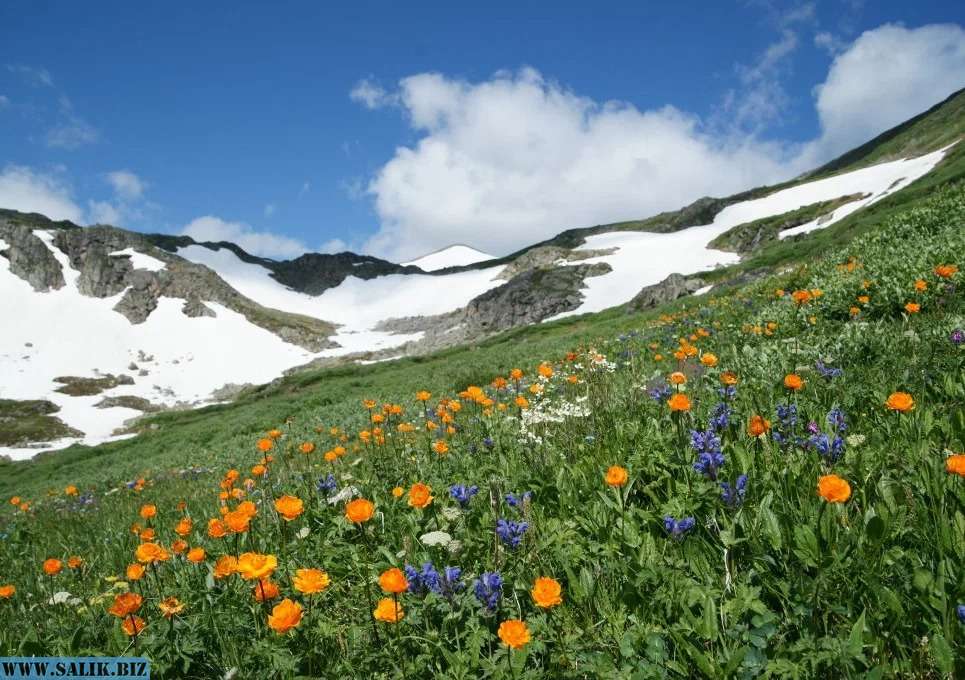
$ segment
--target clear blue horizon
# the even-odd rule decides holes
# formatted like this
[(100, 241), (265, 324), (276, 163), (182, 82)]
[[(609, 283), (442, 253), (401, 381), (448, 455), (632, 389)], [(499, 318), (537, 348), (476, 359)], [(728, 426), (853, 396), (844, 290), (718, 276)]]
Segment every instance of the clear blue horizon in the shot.
[(841, 152), (940, 100), (965, 83), (965, 5), (948, 2), (743, 2), (664, 5), (489, 3), (484, 7), (363, 2), (340, 8), (308, 3), (135, 6), (129, 3), (14, 2), (0, 8), (0, 207), (31, 209), (88, 223), (104, 220), (137, 230), (228, 237), (264, 255), (281, 257), (305, 250), (353, 248), (402, 259), (458, 241), (499, 254), (567, 228), (644, 216), (705, 194), (722, 194), (782, 179)]

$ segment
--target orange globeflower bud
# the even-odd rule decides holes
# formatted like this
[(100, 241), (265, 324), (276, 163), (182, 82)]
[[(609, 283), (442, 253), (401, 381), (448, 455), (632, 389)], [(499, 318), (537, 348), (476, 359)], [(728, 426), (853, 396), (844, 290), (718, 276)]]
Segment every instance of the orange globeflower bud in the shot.
[(691, 406), (689, 398), (684, 393), (676, 393), (668, 401), (668, 405), (672, 413), (673, 412), (686, 412), (690, 410)]
[(284, 495), (275, 501), (275, 508), (285, 521), (292, 521), (301, 515), (304, 509), (304, 505), (301, 499), (290, 495)]
[(135, 615), (131, 615), (122, 620), (121, 626), (124, 633), (130, 637), (140, 634), (146, 626), (146, 622), (140, 617)]
[(348, 520), (357, 524), (361, 524), (370, 520), (373, 516), (375, 507), (373, 503), (366, 499), (361, 498), (350, 501), (346, 504), (345, 511), (345, 515)]
[(965, 478), (965, 454), (953, 454), (946, 459), (945, 464), (946, 471), (950, 474), (956, 474)]
[(151, 504), (146, 504), (141, 507), (139, 514), (144, 519), (149, 519), (154, 517), (157, 513), (157, 509), (155, 505)]
[(521, 620), (511, 619), (501, 623), (498, 629), (498, 635), (501, 641), (508, 646), (514, 649), (520, 649), (530, 642), (531, 638), (529, 630), (525, 623)]
[(408, 504), (412, 507), (423, 509), (429, 506), (432, 502), (433, 498), (430, 487), (420, 482), (415, 484), (410, 488), (408, 496)]
[(391, 598), (383, 598), (379, 600), (376, 608), (373, 612), (373, 616), (376, 620), (391, 623), (396, 623), (404, 618), (404, 612), (401, 605)]
[(612, 487), (622, 487), (628, 482), (628, 471), (623, 467), (614, 465), (608, 468), (605, 475), (606, 484)]
[(700, 362), (705, 366), (710, 367), (714, 367), (718, 364), (718, 360), (717, 356), (711, 353), (704, 353), (700, 358)]
[(180, 520), (175, 527), (174, 532), (183, 537), (189, 535), (192, 529), (193, 523), (191, 519), (186, 517)]
[(440, 439), (435, 441), (432, 446), (433, 450), (438, 454), (443, 455), (449, 452), (449, 446), (445, 441)]
[(905, 311), (910, 314), (914, 314), (919, 312), (921, 308), (920, 304), (912, 302), (907, 302), (904, 307)]
[(65, 495), (74, 496), (78, 495), (78, 490), (76, 486), (71, 484), (66, 486), (64, 490)]
[(720, 376), (721, 383), (727, 386), (732, 386), (737, 384), (739, 380), (737, 374), (731, 371), (724, 371)]
[(914, 409), (915, 405), (913, 397), (908, 393), (900, 391), (896, 391), (887, 398), (885, 405), (888, 409), (902, 413), (906, 413)]
[(796, 290), (790, 295), (796, 304), (801, 305), (811, 301), (812, 297), (813, 297), (811, 292), (807, 290)]
[(171, 550), (176, 554), (180, 554), (184, 552), (188, 547), (187, 541), (182, 540), (175, 540), (171, 545)]
[(792, 373), (785, 376), (783, 383), (786, 388), (792, 391), (798, 391), (804, 387), (804, 380), (797, 374)]
[(403, 572), (399, 569), (393, 567), (383, 572), (379, 578), (379, 586), (386, 592), (394, 594), (399, 594), (404, 592), (408, 589), (409, 584)]
[(261, 579), (253, 588), (253, 594), (256, 601), (260, 603), (272, 600), (278, 597), (280, 593), (279, 587), (273, 582), (267, 579)]
[(299, 625), (302, 617), (302, 606), (286, 597), (283, 601), (273, 607), (272, 613), (268, 617), (268, 624), (270, 628), (280, 635), (286, 633), (293, 628)]
[(749, 420), (747, 430), (748, 435), (752, 437), (758, 437), (766, 433), (770, 430), (770, 421), (759, 415), (753, 415)]
[(267, 438), (263, 438), (258, 440), (257, 445), (258, 450), (264, 453), (272, 449), (274, 445), (274, 443), (271, 439)]
[(72, 569), (77, 569), (82, 566), (84, 561), (81, 557), (77, 556), (70, 556), (67, 561), (68, 567)]
[(848, 500), (851, 494), (851, 489), (849, 483), (842, 478), (833, 474), (821, 476), (819, 479), (817, 489), (820, 496), (830, 503), (842, 503)]
[(63, 566), (61, 560), (54, 558), (49, 558), (43, 562), (43, 570), (45, 574), (52, 576), (57, 575), (62, 570)]
[(299, 447), (299, 451), (304, 454), (311, 454), (315, 449), (315, 444), (311, 442), (303, 442)]
[(145, 572), (144, 566), (138, 563), (131, 563), (126, 569), (126, 578), (131, 581), (135, 581), (140, 580), (144, 576)]
[(10, 599), (15, 595), (16, 591), (16, 586), (12, 584), (7, 584), (0, 586), (0, 599)]
[(675, 385), (685, 384), (687, 381), (686, 375), (683, 373), (678, 371), (672, 373), (669, 377), (670, 382)]
[(201, 547), (195, 547), (188, 551), (187, 556), (187, 560), (193, 563), (199, 563), (204, 561), (206, 554), (205, 550)]
[(553, 578), (545, 577), (540, 577), (535, 580), (534, 585), (530, 592), (534, 603), (539, 607), (545, 609), (549, 609), (555, 606), (562, 604), (562, 589), (560, 583)]

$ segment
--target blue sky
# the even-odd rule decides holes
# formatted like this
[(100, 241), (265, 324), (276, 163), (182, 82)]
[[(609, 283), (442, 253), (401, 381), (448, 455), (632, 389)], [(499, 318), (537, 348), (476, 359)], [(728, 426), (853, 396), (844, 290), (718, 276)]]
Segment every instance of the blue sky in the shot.
[[(965, 83), (965, 5), (959, 2), (917, 2), (497, 3), (352, 3), (340, 9), (329, 3), (121, 3), (32, 2), (12, 0), (0, 7), (0, 203), (90, 222), (101, 220), (140, 230), (230, 237), (269, 256), (288, 256), (300, 250), (350, 247), (400, 259), (456, 241), (492, 251), (507, 251), (569, 227), (648, 215), (709, 193), (720, 195), (790, 176), (925, 108)], [(826, 83), (824, 101), (814, 89)]]

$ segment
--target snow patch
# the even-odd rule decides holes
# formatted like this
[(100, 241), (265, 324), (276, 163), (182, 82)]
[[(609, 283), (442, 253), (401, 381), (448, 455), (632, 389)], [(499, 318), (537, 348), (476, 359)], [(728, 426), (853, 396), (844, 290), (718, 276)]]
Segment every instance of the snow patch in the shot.
[(163, 270), (166, 266), (166, 263), (158, 259), (135, 250), (131, 247), (119, 251), (111, 252), (109, 256), (129, 256), (134, 269), (140, 269), (155, 272)]
[(457, 244), (442, 249), (408, 262), (401, 263), (405, 266), (416, 266), (427, 272), (434, 271), (450, 267), (463, 266), (494, 259), (494, 256), (462, 244)]

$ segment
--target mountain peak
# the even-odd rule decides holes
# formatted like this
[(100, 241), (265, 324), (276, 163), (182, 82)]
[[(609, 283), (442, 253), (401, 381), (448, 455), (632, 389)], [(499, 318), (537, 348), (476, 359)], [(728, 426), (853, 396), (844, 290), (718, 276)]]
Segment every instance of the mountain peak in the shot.
[(444, 248), (431, 252), (416, 259), (402, 263), (403, 266), (416, 266), (427, 272), (439, 270), (451, 267), (465, 266), (489, 260), (495, 259), (495, 257), (464, 244), (454, 244)]

